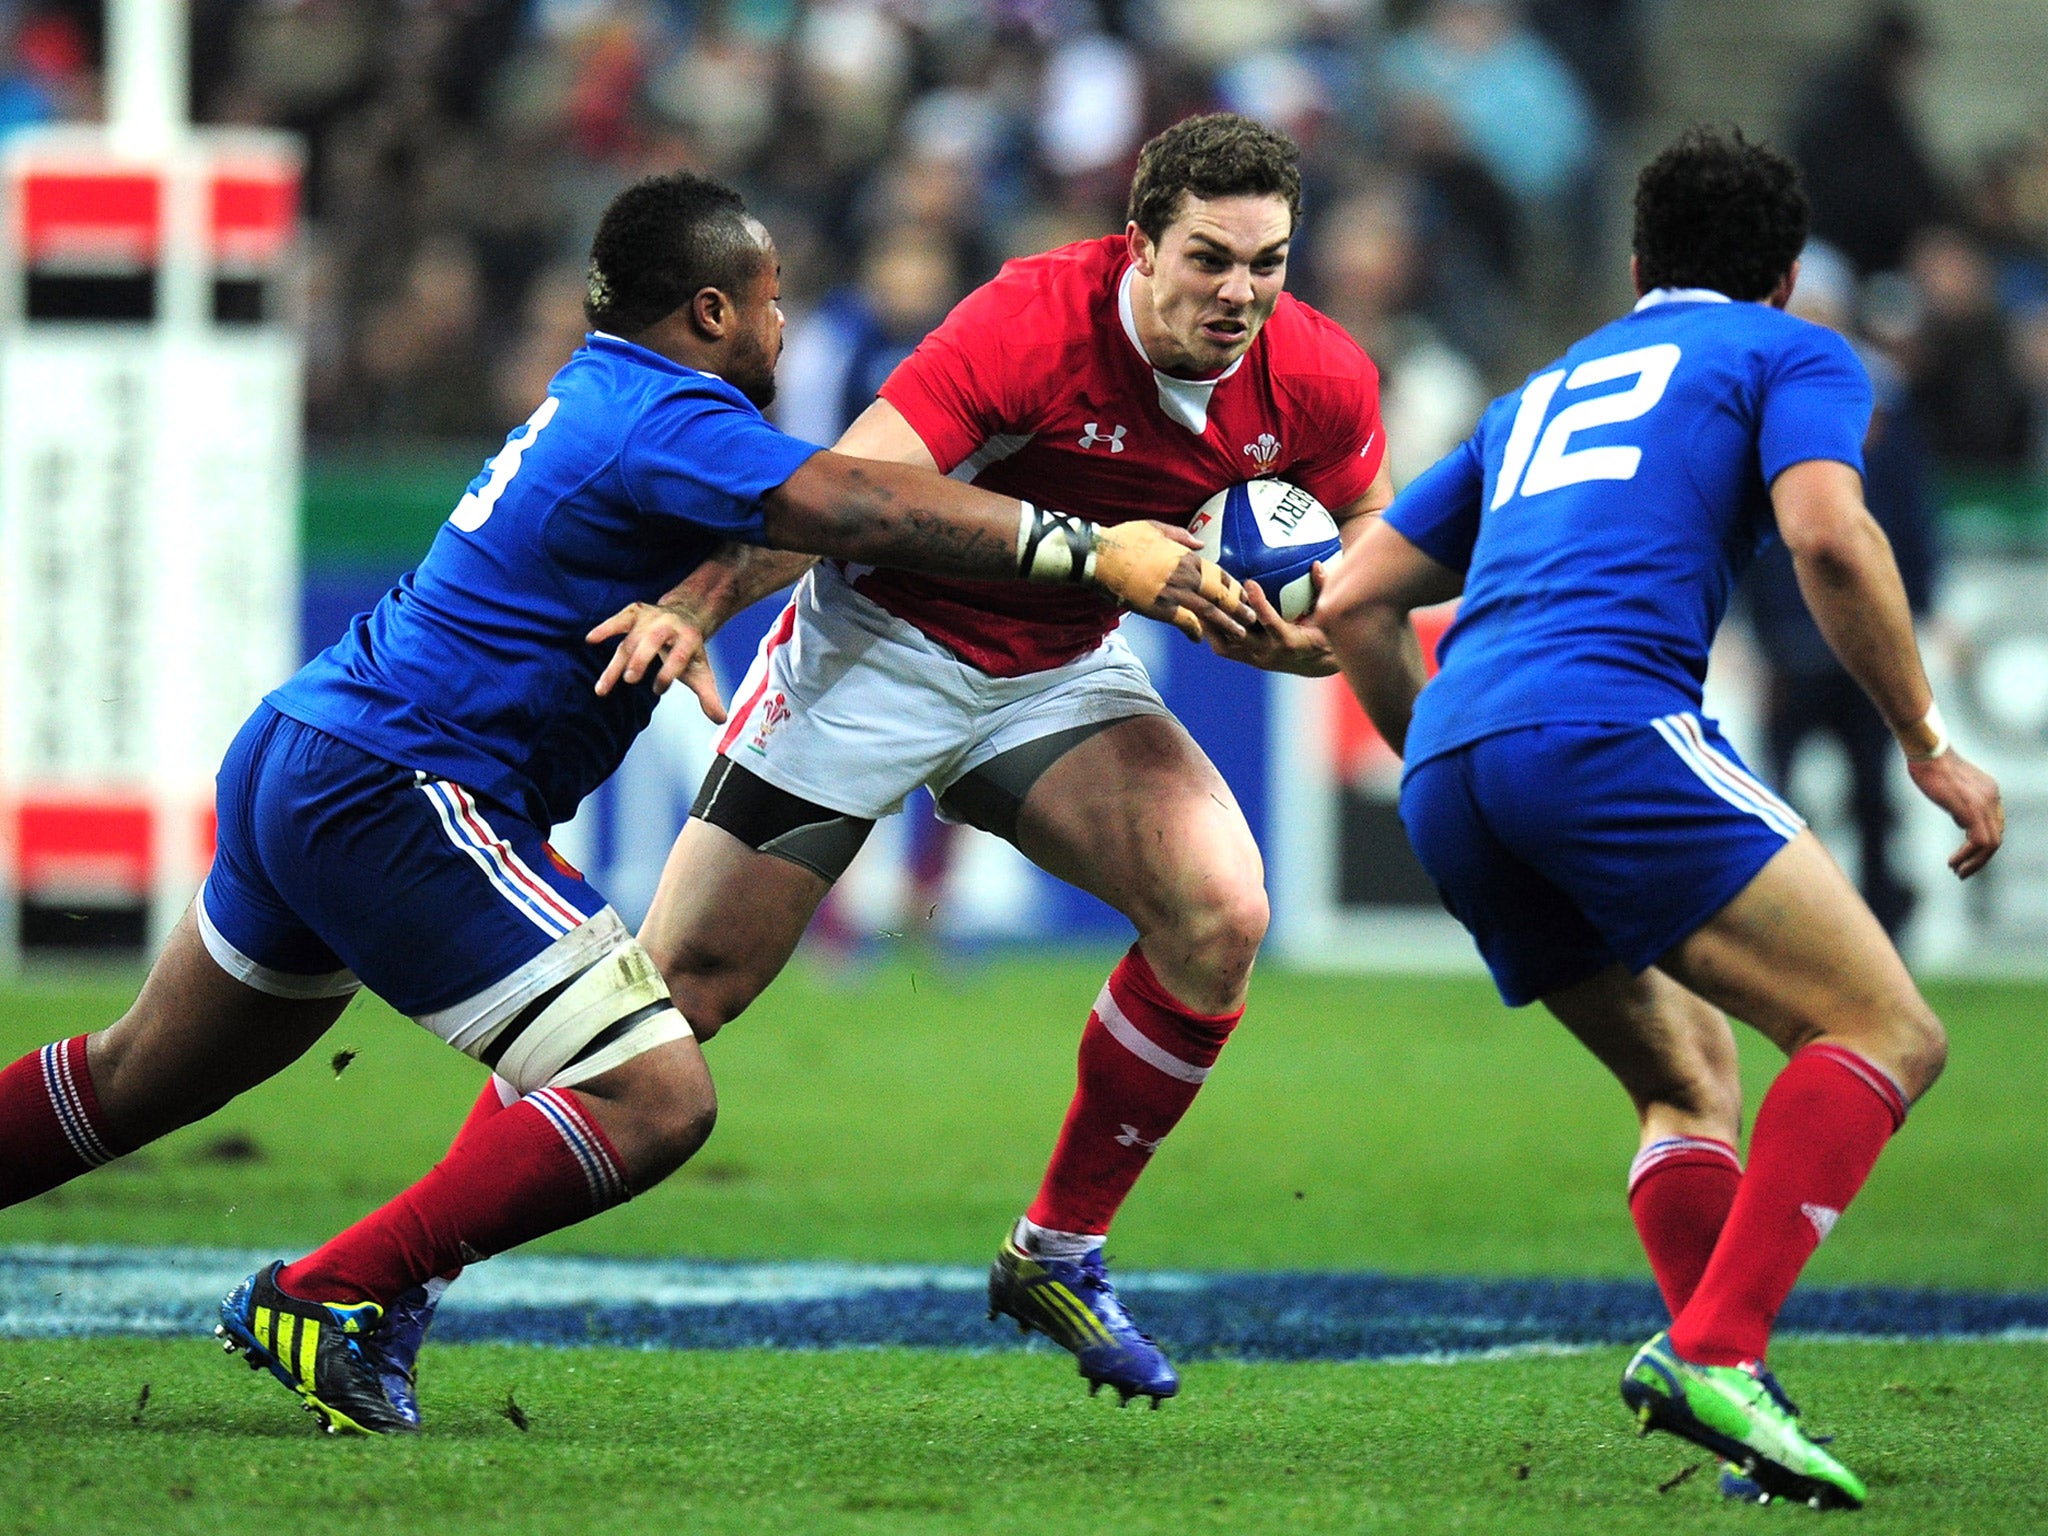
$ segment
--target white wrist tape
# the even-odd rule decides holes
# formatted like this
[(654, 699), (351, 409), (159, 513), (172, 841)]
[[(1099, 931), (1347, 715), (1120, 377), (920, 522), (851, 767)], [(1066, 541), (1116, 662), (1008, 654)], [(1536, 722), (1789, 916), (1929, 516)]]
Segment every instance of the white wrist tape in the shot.
[[(1929, 761), (1951, 751), (1952, 743), (1938, 704), (1932, 702), (1927, 712), (1917, 724), (1902, 735), (1902, 748), (1909, 762)], [(1906, 736), (1913, 738), (1914, 746), (1905, 745)]]
[(1027, 501), (1021, 503), (1017, 556), (1018, 574), (1032, 581), (1086, 582), (1094, 577), (1096, 557), (1095, 541), (1096, 525), (1083, 519), (1038, 507)]

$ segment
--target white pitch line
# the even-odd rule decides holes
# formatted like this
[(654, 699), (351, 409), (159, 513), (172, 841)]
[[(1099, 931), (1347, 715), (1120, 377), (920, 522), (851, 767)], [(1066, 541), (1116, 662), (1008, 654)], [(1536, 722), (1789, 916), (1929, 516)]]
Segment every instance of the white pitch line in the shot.
[[(675, 1308), (797, 1304), (922, 1289), (953, 1293), (978, 1293), (988, 1281), (981, 1267), (796, 1262), (745, 1265), (510, 1255), (471, 1266), (443, 1302), (447, 1316), (469, 1311), (632, 1306)], [(195, 1316), (208, 1315), (231, 1285), (280, 1256), (270, 1251), (34, 1245), (0, 1249), (0, 1336), (46, 1336), (96, 1332), (167, 1334), (189, 1331)], [(1162, 1273), (1131, 1276), (1126, 1291), (1189, 1291), (1204, 1286), (1200, 1276)]]

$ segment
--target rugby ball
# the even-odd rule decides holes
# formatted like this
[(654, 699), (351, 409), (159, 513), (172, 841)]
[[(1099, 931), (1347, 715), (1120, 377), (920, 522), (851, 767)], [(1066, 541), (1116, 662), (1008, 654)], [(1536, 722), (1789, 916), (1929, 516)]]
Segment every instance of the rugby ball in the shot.
[(1203, 503), (1189, 523), (1189, 531), (1202, 540), (1204, 554), (1241, 581), (1254, 580), (1286, 621), (1298, 621), (1312, 608), (1316, 595), (1310, 568), (1317, 562), (1333, 566), (1342, 550), (1333, 516), (1313, 494), (1298, 486), (1274, 479), (1259, 479), (1230, 486)]

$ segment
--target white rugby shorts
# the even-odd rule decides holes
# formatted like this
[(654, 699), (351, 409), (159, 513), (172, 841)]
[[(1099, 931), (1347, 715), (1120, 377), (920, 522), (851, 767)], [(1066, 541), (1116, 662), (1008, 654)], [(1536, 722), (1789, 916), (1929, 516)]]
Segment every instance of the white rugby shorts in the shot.
[(718, 751), (777, 788), (842, 814), (873, 820), (897, 812), (913, 790), (926, 785), (936, 798), (964, 775), (1012, 749), (1074, 727), (1139, 716), (1169, 714), (1138, 658), (1120, 635), (1112, 632), (1097, 649), (1063, 666), (1015, 678), (992, 678), (853, 589), (835, 563), (821, 562), (800, 582), (734, 695), (737, 702), (718, 743)]

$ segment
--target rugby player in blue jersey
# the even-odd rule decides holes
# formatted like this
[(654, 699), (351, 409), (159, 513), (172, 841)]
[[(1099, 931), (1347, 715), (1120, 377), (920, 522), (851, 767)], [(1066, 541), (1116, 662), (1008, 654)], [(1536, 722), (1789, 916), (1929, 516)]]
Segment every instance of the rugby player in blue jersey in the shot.
[[(1725, 1488), (1831, 1506), (1860, 1506), (1865, 1485), (1809, 1436), (1764, 1363), (1772, 1324), (1794, 1282), (1946, 1059), (1942, 1028), (1856, 889), (1790, 809), (1747, 770), (1700, 708), (1709, 649), (1735, 577), (1764, 538), (1784, 539), (1821, 632), (1894, 729), (1914, 784), (1965, 832), (1950, 868), (1965, 879), (1985, 866), (2004, 835), (1998, 787), (1952, 748), (1919, 659), (1904, 592), (1885, 537), (1862, 504), (1860, 468), (1872, 394), (1862, 367), (1841, 337), (1784, 313), (1807, 230), (1807, 204), (1789, 162), (1738, 134), (1693, 130), (1647, 166), (1637, 185), (1633, 272), (1640, 302), (1490, 407), (1469, 440), (1409, 486), (1335, 572), (1317, 613), (1362, 704), (1405, 762), (1400, 814), (1445, 906), (1470, 929), (1508, 1005), (1540, 1000), (1614, 1072), (1635, 1103), (1642, 1126), (1629, 1203), (1674, 1320), (1628, 1364), (1621, 1390), (1643, 1427), (1681, 1434), (1732, 1463)], [(1735, 1154), (1742, 1100), (1729, 1014), (1754, 1025), (1789, 1056), (1758, 1110), (1745, 1169)], [(1408, 615), (1414, 607), (1463, 598), (1427, 688)]]
[(688, 1158), (711, 1132), (716, 1100), (700, 1051), (650, 958), (614, 912), (545, 839), (616, 766), (656, 704), (652, 685), (596, 690), (605, 660), (590, 631), (629, 602), (664, 593), (728, 539), (958, 576), (1084, 581), (1197, 634), (1239, 610), (1234, 582), (1189, 551), (1190, 537), (1141, 522), (1106, 529), (917, 470), (834, 455), (775, 431), (763, 418), (783, 331), (773, 244), (729, 189), (680, 173), (632, 186), (605, 211), (592, 247), (588, 312), (594, 332), (463, 496), (417, 570), (257, 709), (228, 750), (218, 777), (218, 850), (200, 896), (170, 938), (131, 1009), (109, 1029), (52, 1044), (0, 1072), (0, 1207), (30, 1197), (205, 1115), (302, 1055), (365, 985), (521, 1094), (415, 1185), (305, 1258), (251, 1275), (222, 1304), (221, 1337), (294, 1390), (331, 1430), (404, 1431), (419, 1427), (410, 1369), (428, 1284), (463, 1265), (579, 1220), (652, 1186)]

